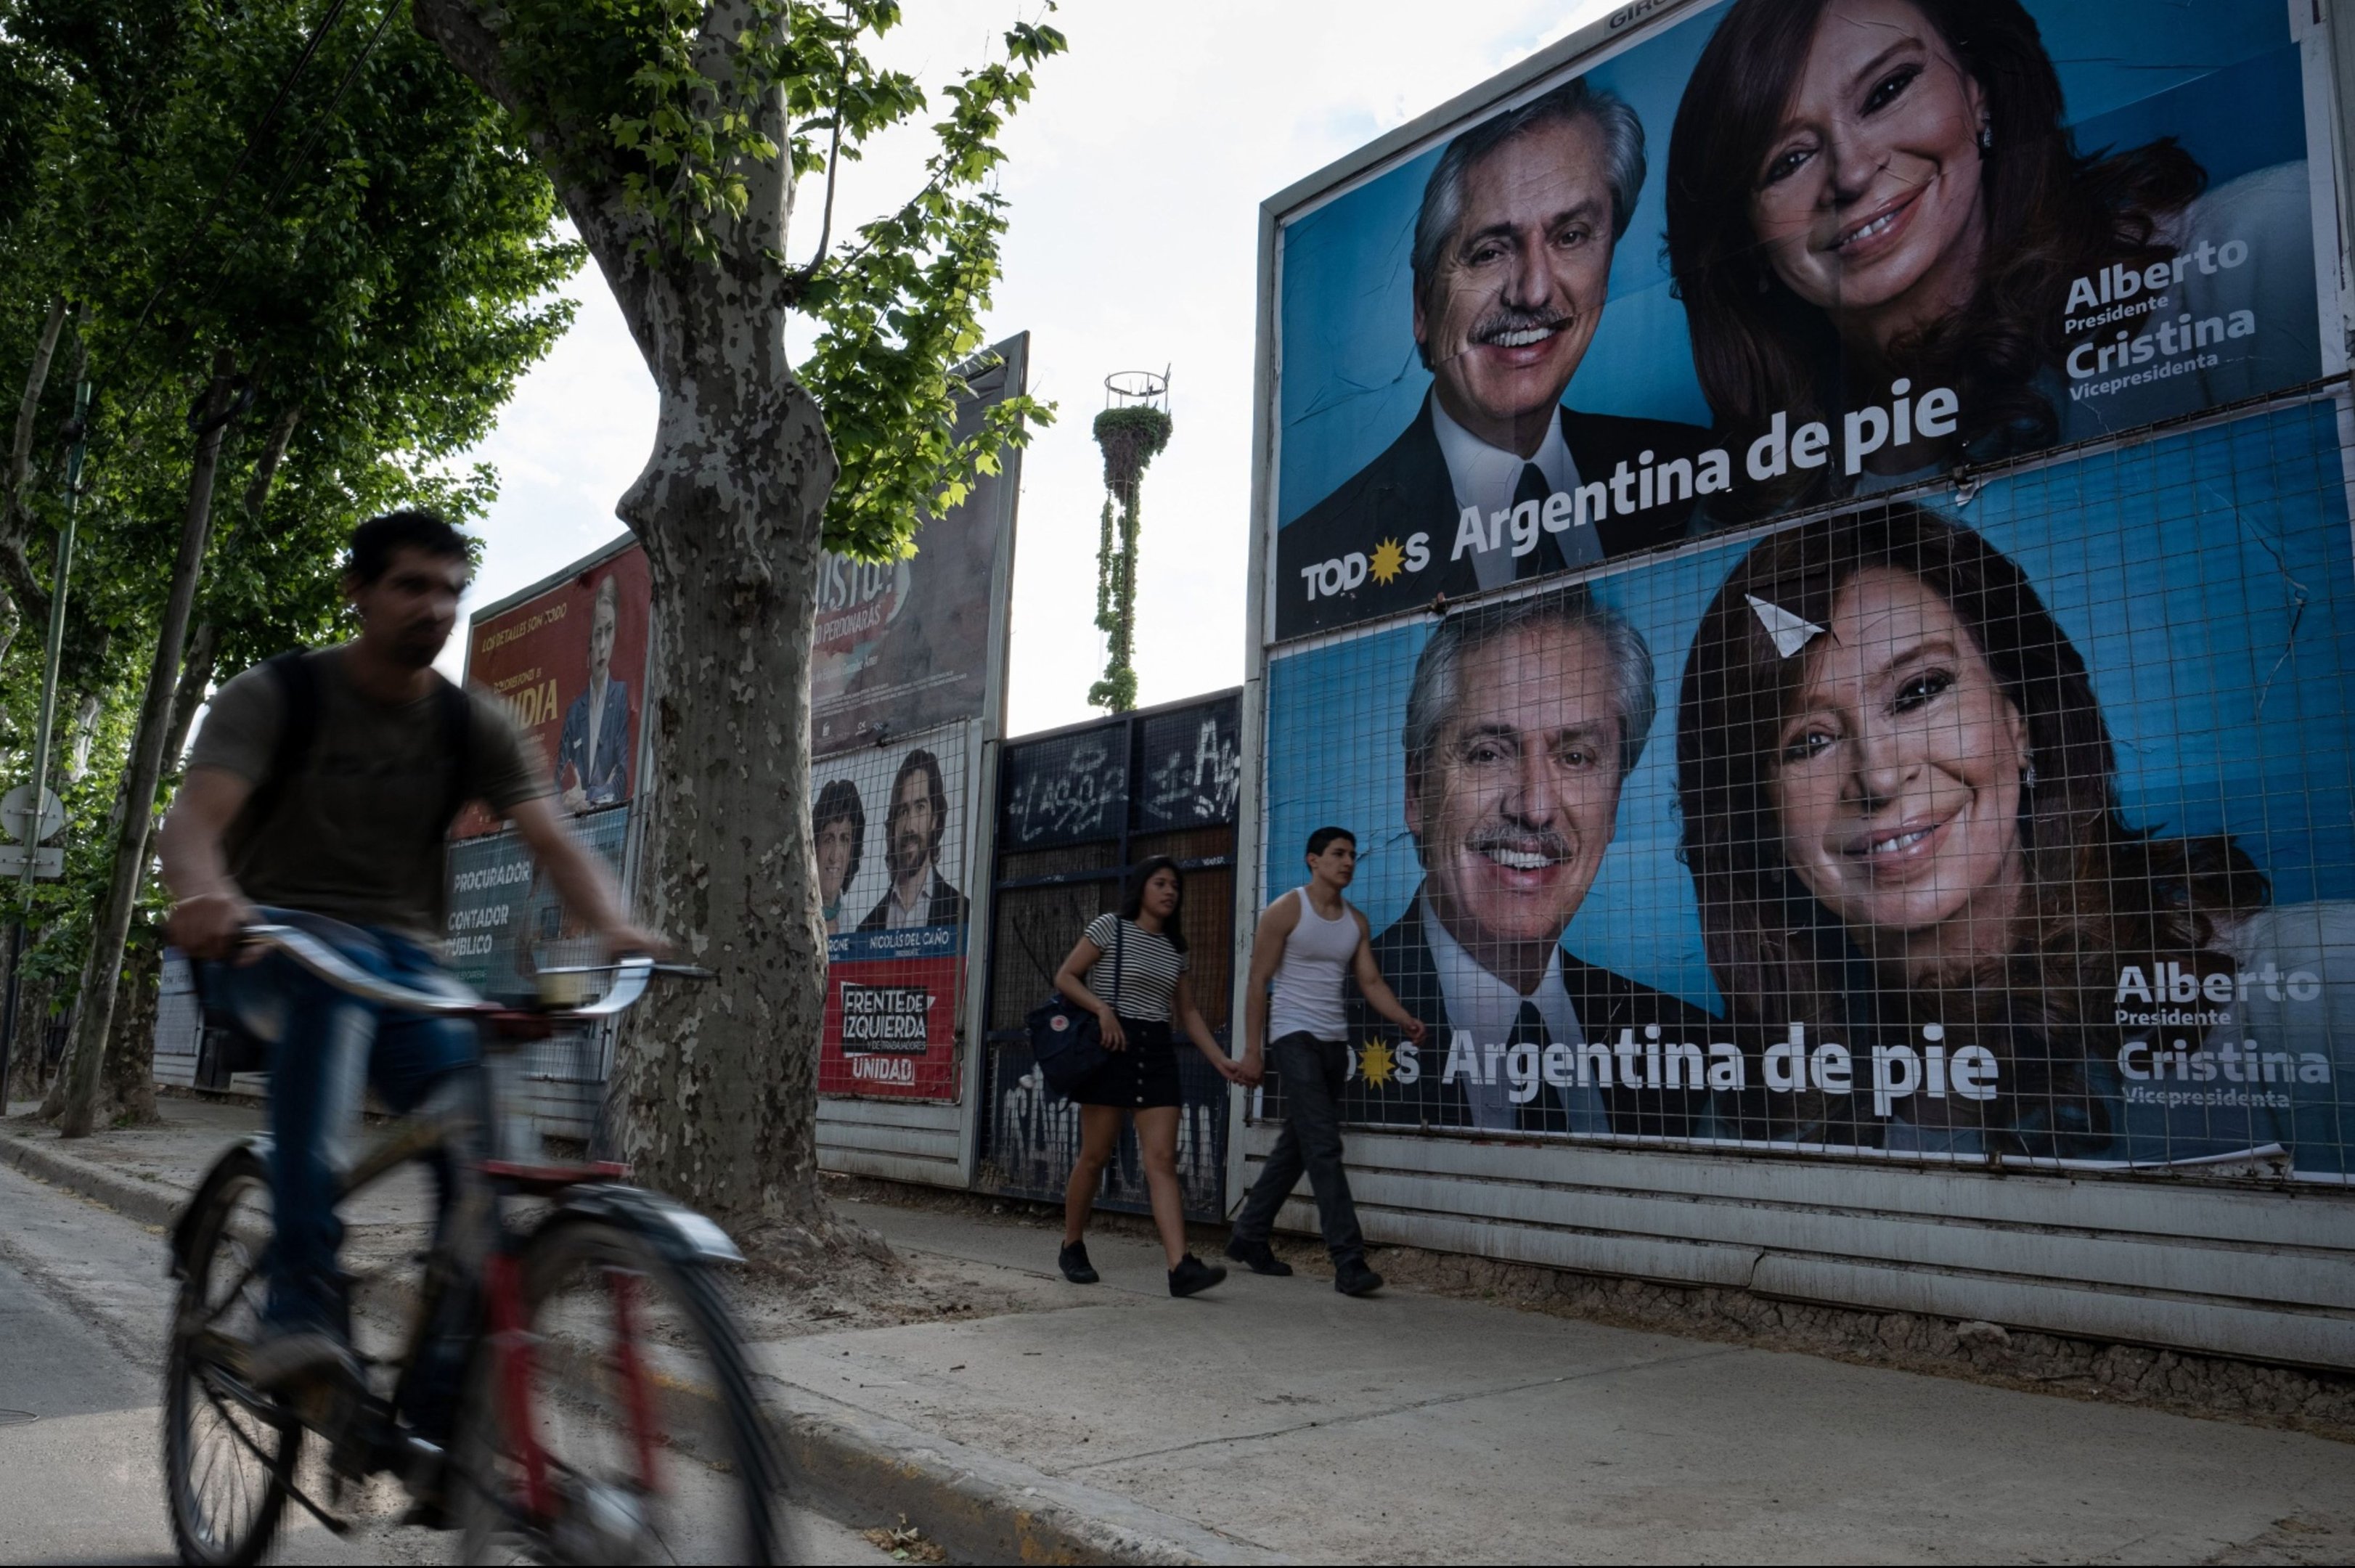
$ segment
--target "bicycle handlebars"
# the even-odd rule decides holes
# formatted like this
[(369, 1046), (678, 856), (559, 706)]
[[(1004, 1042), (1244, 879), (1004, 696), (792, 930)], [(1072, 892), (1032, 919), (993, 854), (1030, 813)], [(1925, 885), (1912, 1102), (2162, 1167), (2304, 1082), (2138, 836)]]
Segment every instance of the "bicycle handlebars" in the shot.
[[(248, 944), (274, 948), (317, 978), (354, 997), (389, 1008), (435, 1016), (481, 1018), (512, 1011), (474, 997), (455, 997), (414, 989), (368, 973), (325, 942), (295, 927), (273, 923), (246, 926), (241, 938)], [(613, 967), (613, 981), (603, 996), (593, 1002), (549, 1010), (539, 1015), (556, 1021), (593, 1020), (621, 1013), (640, 1000), (658, 965), (652, 958), (637, 955), (623, 958)]]

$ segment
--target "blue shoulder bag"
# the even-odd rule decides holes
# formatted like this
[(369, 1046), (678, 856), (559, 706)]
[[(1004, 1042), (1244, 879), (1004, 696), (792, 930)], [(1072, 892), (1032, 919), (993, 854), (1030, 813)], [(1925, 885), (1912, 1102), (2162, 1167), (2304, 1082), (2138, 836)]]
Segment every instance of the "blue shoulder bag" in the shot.
[[(1028, 1015), (1025, 1024), (1036, 1062), (1049, 1085), (1067, 1097), (1081, 1088), (1110, 1061), (1112, 1056), (1102, 1042), (1100, 1023), (1096, 1016), (1080, 1009), (1058, 989), (1049, 1001)], [(1113, 992), (1110, 1000), (1117, 1015), (1124, 923), (1116, 914), (1113, 953)]]

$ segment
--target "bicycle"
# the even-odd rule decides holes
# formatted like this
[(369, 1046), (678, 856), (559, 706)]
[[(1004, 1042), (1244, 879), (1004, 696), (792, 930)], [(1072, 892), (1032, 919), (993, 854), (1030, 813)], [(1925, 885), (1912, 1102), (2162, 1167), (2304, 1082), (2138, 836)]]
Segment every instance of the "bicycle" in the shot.
[[(292, 1501), (340, 1535), (351, 1523), (332, 1510), (346, 1488), (388, 1472), (407, 1479), (439, 1465), (448, 1523), (458, 1529), (460, 1562), (781, 1561), (780, 1466), (716, 1272), (743, 1258), (711, 1220), (626, 1181), (626, 1168), (611, 1163), (560, 1165), (479, 1157), (467, 1166), (490, 1221), (470, 1229), (485, 1255), (472, 1256), (459, 1225), (422, 1254), (424, 1285), (395, 1355), (362, 1360), (362, 1386), (275, 1398), (240, 1378), (240, 1351), (260, 1318), (261, 1259), (269, 1243), (269, 1138), (249, 1138), (216, 1161), (172, 1232), (172, 1273), (180, 1283), (166, 1360), (165, 1473), (174, 1539), (186, 1563), (252, 1563), (268, 1552)], [(603, 968), (612, 984), (595, 1001), (527, 1009), (419, 992), (377, 977), (306, 933), (279, 924), (249, 927), (245, 941), (278, 951), (328, 985), (385, 1007), (472, 1019), (482, 1033), (485, 1067), (561, 1026), (613, 1017), (637, 1002), (658, 972), (700, 976), (637, 956)], [(471, 1285), (464, 1340), (472, 1347), (447, 1456), (405, 1424), (403, 1397), (421, 1360), (448, 1344), (433, 1328), (445, 1291)], [(400, 1120), (354, 1161), (338, 1191), (339, 1203), (404, 1167), (456, 1146), (461, 1113), (430, 1106)], [(299, 1471), (308, 1436), (324, 1442), (327, 1499)], [(497, 1095), (485, 1088), (481, 1147), (497, 1154)]]

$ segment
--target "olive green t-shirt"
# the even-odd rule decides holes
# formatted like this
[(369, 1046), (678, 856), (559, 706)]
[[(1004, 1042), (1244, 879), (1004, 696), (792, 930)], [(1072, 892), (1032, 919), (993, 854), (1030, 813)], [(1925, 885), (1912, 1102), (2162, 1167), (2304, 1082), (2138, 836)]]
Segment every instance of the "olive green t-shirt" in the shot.
[[(389, 929), (427, 944), (439, 942), (446, 919), (445, 855), (439, 817), (449, 804), (450, 781), (443, 713), (438, 691), (418, 701), (388, 706), (362, 695), (345, 675), (346, 649), (340, 645), (306, 654), (316, 677), (318, 724), (306, 758), (283, 789), (266, 826), (240, 817), (225, 846), (229, 874), (252, 901)], [(260, 786), (274, 757), (286, 705), (278, 677), (263, 666), (235, 677), (215, 694), (188, 761), (188, 768), (217, 768)], [(531, 743), (495, 699), (469, 688), (472, 726), (461, 796), (504, 816), (520, 802), (552, 793), (552, 784)]]

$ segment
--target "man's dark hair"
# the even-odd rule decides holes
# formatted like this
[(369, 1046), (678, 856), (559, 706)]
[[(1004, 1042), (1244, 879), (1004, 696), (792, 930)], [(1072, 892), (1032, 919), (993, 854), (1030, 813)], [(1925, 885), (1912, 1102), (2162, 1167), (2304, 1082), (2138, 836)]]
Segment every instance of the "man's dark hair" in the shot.
[(358, 526), (352, 537), (346, 570), (361, 587), (370, 585), (381, 579), (398, 550), (415, 549), (440, 558), (471, 561), (467, 538), (441, 516), (426, 510), (401, 510), (372, 517)]
[(947, 808), (943, 771), (936, 756), (929, 751), (921, 748), (911, 751), (902, 762), (895, 776), (887, 814), (887, 834), (896, 838), (897, 821), (902, 812), (901, 796), (905, 785), (911, 777), (921, 773), (926, 778), (933, 820), (927, 852), (928, 859), (936, 856), (944, 833)]
[(1314, 830), (1307, 841), (1306, 855), (1311, 858), (1321, 856), (1336, 839), (1347, 839), (1354, 849), (1358, 842), (1355, 834), (1343, 827), (1328, 826)]
[(830, 824), (840, 819), (850, 826), (852, 843), (850, 857), (842, 881), (846, 890), (855, 878), (861, 860), (866, 821), (863, 806), (856, 785), (846, 778), (830, 781), (821, 792), (813, 813), (813, 837), (820, 837)]

